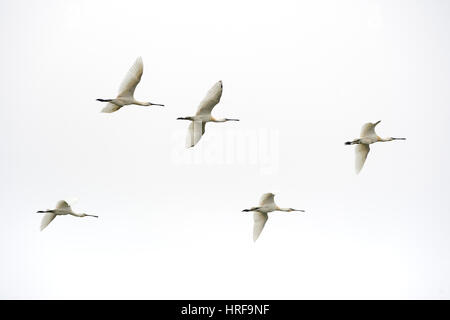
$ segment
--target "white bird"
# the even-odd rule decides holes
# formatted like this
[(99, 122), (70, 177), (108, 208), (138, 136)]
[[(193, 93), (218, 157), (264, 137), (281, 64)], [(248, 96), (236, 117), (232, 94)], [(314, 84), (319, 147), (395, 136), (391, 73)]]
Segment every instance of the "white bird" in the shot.
[(99, 218), (97, 217), (99, 216), (82, 213), (74, 213), (68, 203), (64, 200), (60, 200), (57, 204), (55, 209), (51, 210), (39, 211), (36, 212), (39, 213), (46, 213), (42, 219), (40, 229), (41, 231), (47, 227), (53, 220), (57, 215), (70, 215), (78, 217), (84, 217), (89, 216)]
[(290, 212), (294, 211), (305, 212), (304, 210), (299, 210), (291, 208), (281, 208), (276, 205), (274, 201), (274, 193), (266, 193), (262, 195), (262, 196), (258, 207), (254, 207), (247, 209), (242, 210), (242, 212), (254, 212), (253, 241), (256, 241), (261, 233), (268, 219), (268, 213), (270, 212), (277, 211)]
[(138, 57), (133, 65), (128, 72), (123, 81), (119, 89), (119, 93), (115, 99), (97, 99), (97, 101), (104, 102), (108, 102), (106, 106), (102, 110), (102, 112), (107, 113), (111, 113), (116, 111), (126, 105), (131, 105), (131, 104), (143, 106), (150, 106), (152, 105), (163, 106), (165, 105), (148, 102), (142, 102), (135, 100), (134, 96), (134, 92), (137, 86), (141, 79), (143, 72), (143, 62), (141, 57)]
[(212, 110), (219, 102), (222, 94), (223, 88), (222, 81), (218, 81), (208, 92), (204, 99), (201, 101), (195, 116), (183, 117), (176, 118), (179, 120), (190, 120), (191, 122), (188, 129), (188, 133), (186, 141), (186, 146), (187, 148), (195, 146), (203, 135), (205, 131), (205, 127), (207, 122), (217, 122), (236, 121), (240, 121), (237, 119), (227, 119), (229, 118), (215, 119), (211, 114)]
[(380, 142), (386, 142), (396, 140), (406, 140), (406, 138), (392, 138), (394, 137), (384, 138), (384, 139), (378, 136), (375, 131), (375, 127), (381, 122), (381, 120), (374, 123), (368, 123), (364, 124), (361, 130), (360, 138), (352, 141), (345, 142), (345, 145), (350, 145), (357, 144), (355, 151), (355, 170), (357, 174), (360, 172), (363, 167), (370, 149), (369, 145), (373, 143)]

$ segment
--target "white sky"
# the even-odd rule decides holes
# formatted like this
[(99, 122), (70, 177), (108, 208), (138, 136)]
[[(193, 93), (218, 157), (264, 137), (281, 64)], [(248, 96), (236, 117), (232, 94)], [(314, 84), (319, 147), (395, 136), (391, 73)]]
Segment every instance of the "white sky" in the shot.
[[(450, 2), (443, 1), (0, 1), (0, 85), (1, 89), (0, 128), (1, 141), (0, 174), (0, 298), (7, 299), (338, 299), (450, 298), (450, 176), (448, 147), (450, 107)], [(218, 117), (238, 118), (242, 121), (207, 125), (206, 134), (194, 149), (183, 148), (188, 123), (175, 118), (192, 115), (209, 88), (220, 79), (224, 84), (222, 99), (213, 112)], [(144, 73), (135, 98), (165, 104), (166, 108), (127, 107), (113, 114), (100, 114), (103, 104), (94, 99), (114, 97), (121, 80), (138, 55), (143, 57)], [(354, 149), (342, 143), (358, 136), (362, 123), (383, 120), (377, 128), (379, 136), (400, 136), (409, 140), (374, 145), (360, 176), (354, 174)], [(307, 214), (273, 213), (257, 243), (252, 243), (252, 216), (240, 210), (256, 205), (263, 192), (275, 192), (278, 206), (306, 209)], [(59, 199), (78, 198), (73, 211), (97, 214), (100, 218), (57, 217), (43, 232), (38, 231), (42, 216), (34, 211), (53, 208)]]

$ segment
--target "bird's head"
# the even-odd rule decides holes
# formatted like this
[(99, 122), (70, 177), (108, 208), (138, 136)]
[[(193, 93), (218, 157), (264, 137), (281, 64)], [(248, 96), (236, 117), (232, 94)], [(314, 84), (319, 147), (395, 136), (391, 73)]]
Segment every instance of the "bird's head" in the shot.
[(289, 208), (289, 212), (297, 211), (298, 212), (304, 212), (304, 210), (295, 209), (293, 208)]
[(406, 140), (406, 138), (401, 138), (389, 137), (385, 139), (384, 140), (384, 141), (388, 141), (401, 140)]
[(96, 215), (89, 214), (85, 213), (81, 213), (80, 215), (81, 217), (85, 217), (89, 216), (90, 217), (94, 217), (98, 218), (98, 216)]
[(145, 104), (148, 106), (160, 106), (164, 107), (166, 105), (156, 103), (148, 102)]

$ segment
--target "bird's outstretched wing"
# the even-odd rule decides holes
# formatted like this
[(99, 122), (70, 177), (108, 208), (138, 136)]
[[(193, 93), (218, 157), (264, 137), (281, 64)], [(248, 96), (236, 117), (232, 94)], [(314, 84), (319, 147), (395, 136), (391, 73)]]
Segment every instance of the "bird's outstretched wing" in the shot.
[(60, 200), (56, 205), (56, 209), (62, 210), (71, 211), (71, 208), (69, 204), (64, 200)]
[(254, 218), (253, 237), (253, 241), (256, 241), (261, 233), (268, 219), (268, 213), (254, 212)]
[(186, 148), (189, 148), (195, 146), (201, 138), (205, 131), (205, 128), (206, 122), (198, 121), (191, 121), (190, 125), (189, 126), (186, 141)]
[(372, 123), (367, 123), (363, 125), (361, 129), (360, 138), (368, 137), (376, 135), (375, 128), (376, 124)]
[(210, 114), (215, 105), (219, 103), (222, 94), (223, 88), (222, 81), (218, 81), (208, 92), (204, 99), (200, 102), (196, 115), (203, 115)]
[(109, 102), (108, 102), (105, 107), (101, 110), (101, 112), (106, 113), (112, 113), (120, 109), (121, 107), (113, 103)]
[(40, 231), (41, 231), (47, 227), (50, 223), (56, 216), (56, 214), (49, 212), (43, 216), (43, 217), (41, 221)]
[(119, 92), (118, 97), (132, 97), (134, 96), (134, 92), (136, 87), (140, 81), (143, 73), (143, 61), (141, 57), (138, 57), (135, 62), (126, 75), (119, 89)]
[(355, 170), (357, 174), (360, 172), (363, 167), (370, 149), (369, 145), (365, 144), (358, 144), (355, 148)]
[(260, 206), (264, 206), (273, 205), (274, 203), (274, 194), (272, 193), (266, 193), (262, 195), (260, 201)]

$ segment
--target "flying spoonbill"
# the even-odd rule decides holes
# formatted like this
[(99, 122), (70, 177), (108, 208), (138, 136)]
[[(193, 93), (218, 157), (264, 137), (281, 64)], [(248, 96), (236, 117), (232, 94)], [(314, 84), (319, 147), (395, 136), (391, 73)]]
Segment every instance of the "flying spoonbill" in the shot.
[(195, 146), (203, 135), (205, 131), (205, 127), (207, 122), (218, 122), (235, 121), (239, 121), (239, 119), (230, 119), (226, 118), (216, 119), (211, 115), (212, 110), (219, 102), (222, 94), (223, 88), (222, 81), (218, 81), (208, 92), (202, 101), (201, 101), (196, 113), (195, 116), (181, 117), (177, 118), (177, 120), (187, 120), (191, 121), (188, 129), (188, 133), (186, 141), (186, 146), (187, 148)]
[(370, 149), (369, 145), (378, 142), (385, 142), (397, 140), (406, 140), (406, 138), (399, 138), (389, 137), (384, 139), (378, 136), (375, 131), (375, 127), (381, 122), (381, 120), (374, 123), (368, 123), (364, 124), (361, 130), (360, 138), (352, 141), (345, 142), (345, 145), (350, 145), (357, 144), (355, 151), (355, 170), (357, 174), (361, 171), (365, 162)]
[(261, 233), (268, 219), (268, 213), (270, 212), (277, 211), (290, 212), (294, 211), (305, 212), (304, 210), (299, 210), (291, 208), (281, 208), (276, 205), (274, 201), (274, 193), (266, 193), (262, 195), (262, 196), (258, 207), (254, 207), (247, 209), (242, 210), (242, 212), (254, 212), (253, 241), (256, 241)]
[(111, 113), (116, 111), (126, 105), (131, 105), (131, 104), (143, 106), (150, 106), (154, 105), (161, 106), (165, 105), (148, 102), (142, 102), (135, 100), (134, 96), (134, 92), (137, 86), (141, 79), (143, 72), (143, 61), (141, 57), (138, 57), (133, 65), (128, 72), (123, 81), (119, 89), (119, 93), (115, 99), (97, 99), (97, 101), (103, 102), (107, 102), (107, 104), (102, 110), (102, 112), (107, 113)]
[(64, 200), (60, 200), (57, 204), (55, 209), (51, 210), (39, 211), (36, 212), (39, 213), (46, 213), (42, 219), (40, 229), (41, 231), (47, 227), (57, 215), (67, 215), (69, 214), (73, 216), (80, 217), (84, 217), (89, 216), (99, 218), (97, 217), (99, 216), (82, 213), (74, 213), (68, 203)]

